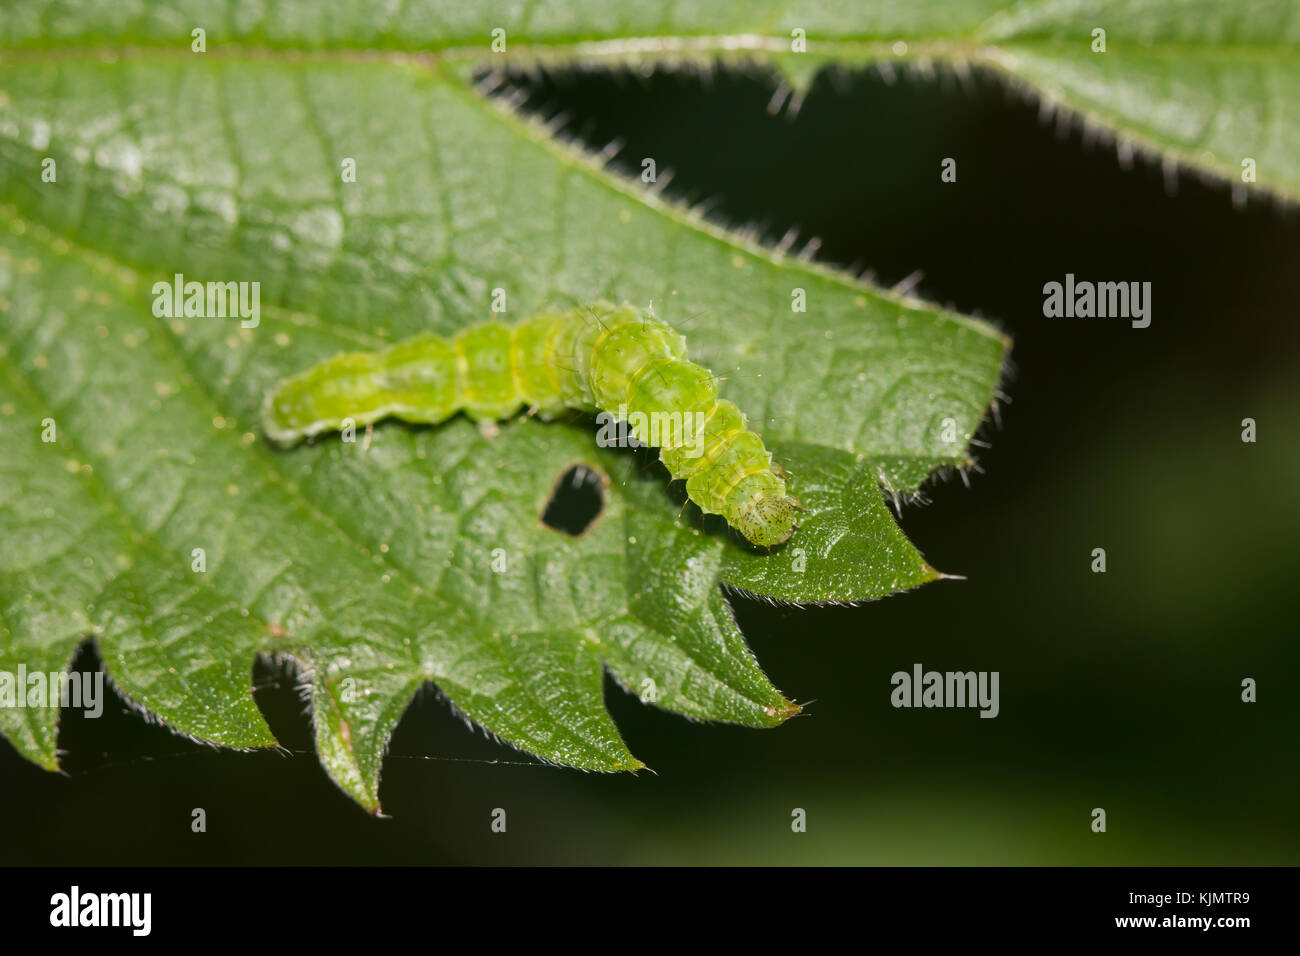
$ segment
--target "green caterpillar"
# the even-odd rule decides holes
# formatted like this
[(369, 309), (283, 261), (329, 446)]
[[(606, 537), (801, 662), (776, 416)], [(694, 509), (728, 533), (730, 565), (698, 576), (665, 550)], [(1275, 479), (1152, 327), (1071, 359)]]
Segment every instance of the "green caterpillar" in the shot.
[(545, 312), (513, 326), (493, 321), (467, 328), (449, 341), (427, 332), (380, 351), (340, 354), (278, 384), (267, 396), (262, 413), (265, 433), (277, 444), (292, 445), (311, 435), (342, 428), (346, 420), (367, 425), (390, 415), (409, 422), (437, 424), (463, 411), (477, 421), (497, 421), (527, 405), (544, 414), (566, 409), (599, 410), (626, 422), (637, 441), (660, 448), (660, 458), (675, 479), (685, 479), (687, 495), (706, 513), (719, 514), (754, 545), (772, 547), (788, 540), (796, 527), (797, 500), (788, 495), (783, 475), (737, 405), (717, 398), (717, 383), (711, 372), (687, 360), (685, 339), (670, 327), (632, 306), (600, 302), (563, 312)]

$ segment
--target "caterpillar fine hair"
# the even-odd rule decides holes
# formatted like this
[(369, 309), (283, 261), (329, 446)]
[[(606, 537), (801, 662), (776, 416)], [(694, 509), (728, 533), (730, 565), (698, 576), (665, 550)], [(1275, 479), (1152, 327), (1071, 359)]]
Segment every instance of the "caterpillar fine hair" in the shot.
[(340, 354), (278, 384), (266, 397), (263, 413), (264, 431), (277, 444), (291, 445), (309, 436), (342, 428), (346, 420), (363, 425), (391, 416), (410, 422), (437, 424), (463, 411), (479, 422), (505, 419), (525, 404), (545, 414), (567, 409), (604, 412), (626, 422), (636, 440), (660, 448), (660, 458), (675, 479), (685, 479), (687, 494), (705, 513), (719, 514), (753, 544), (770, 547), (785, 542), (794, 531), (799, 503), (787, 494), (786, 485), (764, 444), (735, 403), (717, 398), (717, 383), (710, 371), (687, 360), (684, 338), (667, 325), (631, 306), (599, 302), (563, 312), (545, 312), (512, 326), (492, 321), (464, 329), (449, 341), (428, 332), (379, 351)]

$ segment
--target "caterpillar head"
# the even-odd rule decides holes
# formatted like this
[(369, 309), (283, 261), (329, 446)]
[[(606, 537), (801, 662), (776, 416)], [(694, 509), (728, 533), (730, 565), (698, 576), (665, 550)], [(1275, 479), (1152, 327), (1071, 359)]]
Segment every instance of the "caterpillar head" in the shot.
[(754, 496), (737, 512), (733, 525), (752, 543), (761, 547), (774, 547), (787, 541), (794, 532), (797, 522), (797, 512), (801, 507), (796, 499), (785, 494), (782, 487), (779, 492), (765, 493)]

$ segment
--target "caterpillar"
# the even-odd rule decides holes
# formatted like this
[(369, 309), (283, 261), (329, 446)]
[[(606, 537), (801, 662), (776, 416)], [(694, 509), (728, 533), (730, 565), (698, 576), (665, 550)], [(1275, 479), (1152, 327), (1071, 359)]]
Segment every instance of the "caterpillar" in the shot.
[(710, 371), (688, 360), (685, 339), (668, 325), (632, 306), (598, 302), (565, 311), (546, 311), (512, 326), (495, 320), (470, 327), (447, 340), (428, 332), (399, 342), (382, 351), (343, 353), (279, 383), (266, 395), (262, 417), (265, 434), (279, 446), (290, 446), (308, 437), (342, 428), (346, 420), (367, 425), (390, 416), (413, 423), (438, 424), (462, 411), (478, 422), (493, 422), (509, 416), (525, 405), (546, 416), (565, 409), (604, 412), (625, 423), (638, 442), (659, 448), (661, 460), (674, 479), (684, 479), (688, 496), (705, 514), (718, 514), (753, 544), (771, 548), (791, 538), (800, 504), (787, 493), (785, 476), (736, 404), (717, 397), (717, 381)]

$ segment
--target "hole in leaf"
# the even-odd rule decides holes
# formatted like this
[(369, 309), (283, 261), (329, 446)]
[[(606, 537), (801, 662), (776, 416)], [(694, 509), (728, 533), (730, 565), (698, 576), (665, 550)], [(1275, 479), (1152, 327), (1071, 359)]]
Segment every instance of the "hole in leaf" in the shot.
[(541, 515), (542, 523), (554, 530), (578, 537), (586, 533), (603, 512), (606, 504), (606, 490), (609, 480), (604, 474), (586, 465), (577, 464), (564, 471), (556, 482)]

